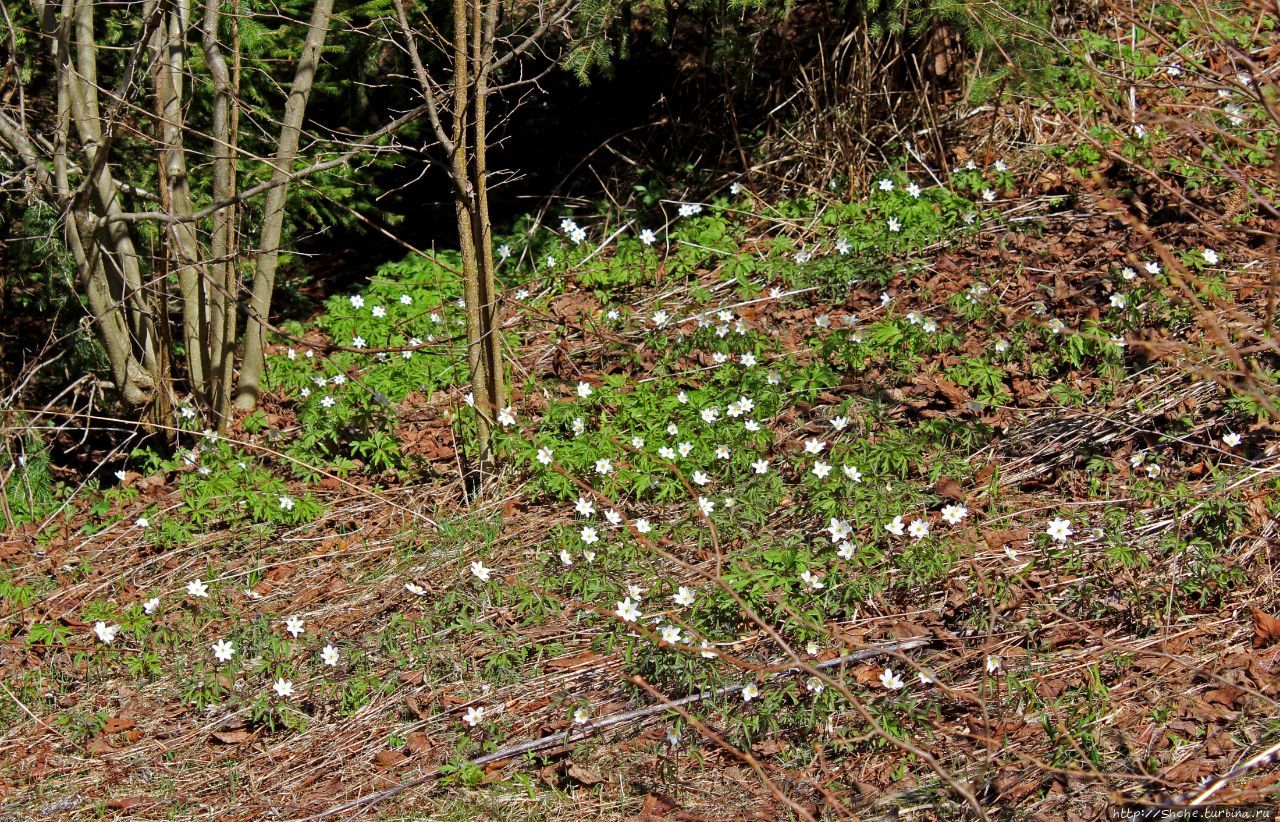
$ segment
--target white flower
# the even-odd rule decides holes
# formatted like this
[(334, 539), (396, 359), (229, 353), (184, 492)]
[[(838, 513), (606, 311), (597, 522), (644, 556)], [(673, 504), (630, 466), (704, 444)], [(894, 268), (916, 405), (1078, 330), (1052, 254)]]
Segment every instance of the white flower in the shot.
[(853, 482), (860, 482), (862, 478), (861, 472), (856, 466), (850, 465), (846, 465), (842, 467), (842, 471), (849, 480)]
[(1073, 532), (1067, 519), (1056, 518), (1050, 521), (1045, 533), (1053, 540), (1064, 543)]
[(885, 689), (894, 690), (898, 690), (904, 688), (904, 683), (902, 679), (889, 668), (886, 667), (879, 676), (879, 680)]
[(576, 391), (579, 397), (586, 398), (590, 396), (593, 392), (592, 388), (586, 381), (580, 381), (577, 386)]
[(679, 216), (684, 217), (694, 216), (702, 211), (702, 205), (695, 203), (682, 203), (679, 208)]
[(1008, 342), (1002, 339), (995, 341), (993, 348), (997, 354), (1003, 354), (1008, 350), (1010, 346)]
[(511, 256), (512, 250), (510, 246), (505, 244), (499, 246), (497, 250), (500, 257), (505, 260)]
[(825, 586), (821, 579), (807, 569), (800, 574), (800, 579), (804, 582), (806, 586), (814, 590), (822, 590)]
[(770, 370), (766, 376), (766, 380), (769, 385), (779, 385), (781, 382), (781, 374), (775, 370)]
[(537, 461), (544, 465), (550, 465), (553, 460), (553, 453), (551, 449), (545, 446), (538, 449), (537, 456)]
[(583, 554), (584, 558), (588, 564), (593, 563), (597, 555), (596, 551), (588, 550), (584, 550)]
[(371, 315), (376, 318), (384, 318), (386, 314), (386, 310), (382, 305), (372, 306)]
[(294, 508), (295, 504), (294, 500), (288, 496), (280, 496), (278, 499), (279, 508), (283, 510), (291, 510)]
[(590, 712), (585, 708), (580, 707), (576, 709), (573, 716), (573, 720), (575, 724), (587, 724), (590, 720)]
[(352, 338), (352, 347), (359, 349), (363, 349), (366, 345), (365, 339), (361, 336), (356, 336)]
[(690, 401), (686, 391), (681, 390), (677, 393), (676, 397), (677, 401), (681, 404), (686, 404)]
[(669, 314), (665, 311), (659, 310), (654, 312), (651, 316), (653, 323), (658, 327), (663, 327), (669, 322)]
[(883, 178), (878, 181), (878, 186), (880, 191), (888, 192), (894, 190), (894, 184), (892, 180), (887, 178)]
[(681, 738), (679, 731), (674, 728), (668, 730), (666, 737), (667, 743), (673, 747), (679, 745)]
[(843, 416), (838, 416), (830, 419), (830, 425), (838, 431), (843, 431), (847, 426), (849, 422), (848, 418)]
[(1219, 261), (1219, 256), (1215, 250), (1210, 248), (1204, 248), (1202, 251), (1202, 255), (1206, 263), (1212, 265), (1216, 265)]
[(425, 588), (415, 583), (409, 582), (404, 585), (405, 589), (410, 593), (416, 596), (423, 596), (427, 593)]
[(485, 708), (477, 706), (470, 706), (467, 710), (462, 720), (469, 726), (474, 728), (484, 720)]
[(154, 597), (143, 603), (143, 611), (148, 615), (154, 614), (160, 605), (160, 601), (158, 597)]
[(475, 577), (483, 582), (488, 582), (490, 579), (491, 569), (486, 567), (482, 561), (477, 560), (470, 563), (470, 568), (471, 572)]
[(1145, 268), (1148, 273), (1154, 275), (1160, 273), (1161, 267), (1158, 261), (1152, 261), (1145, 264)]
[(804, 446), (804, 452), (810, 454), (818, 454), (822, 452), (826, 446), (826, 442), (816, 438), (812, 438), (805, 441)]
[(149, 519), (144, 517), (140, 517), (135, 520), (136, 527), (145, 529), (145, 528), (149, 527)]
[(695, 595), (692, 589), (686, 586), (680, 586), (676, 594), (672, 596), (672, 600), (676, 604), (684, 607), (688, 607), (693, 605), (695, 601)]
[(286, 621), (285, 628), (287, 632), (296, 638), (305, 632), (304, 621), (299, 617), (295, 615), (289, 617)]
[(341, 373), (336, 375), (331, 378), (331, 382), (335, 385), (340, 385), (344, 384), (347, 380), (346, 375)]
[(848, 243), (845, 239), (841, 238), (835, 243), (835, 250), (841, 255), (846, 255), (850, 252), (850, 247)]
[(953, 525), (958, 524), (968, 516), (968, 510), (966, 506), (962, 504), (951, 504), (943, 507), (941, 514), (944, 521)]
[(551, 268), (555, 266), (556, 260), (554, 256), (548, 255), (545, 259), (545, 264), (547, 268)]
[(658, 455), (663, 459), (670, 461), (675, 460), (677, 456), (675, 451), (668, 446), (663, 446), (658, 449)]
[(910, 196), (918, 199), (921, 193), (921, 189), (916, 183), (912, 183), (907, 186), (907, 190)]
[(359, 295), (353, 295), (349, 297), (350, 306), (358, 309), (363, 307), (365, 303), (364, 298)]
[(1048, 328), (1052, 334), (1059, 334), (1067, 328), (1061, 319), (1054, 317), (1048, 323)]
[(730, 193), (735, 196), (741, 193), (743, 189), (742, 185), (736, 181), (730, 185)]
[(984, 201), (991, 202), (995, 200), (996, 194), (994, 190), (987, 188), (982, 193), (982, 197)]
[(573, 561), (572, 556), (568, 549), (562, 549), (559, 554), (559, 558), (564, 566), (573, 566)]
[(820, 652), (820, 647), (817, 641), (811, 640), (806, 643), (806, 653), (810, 656), (817, 656)]
[(850, 560), (853, 558), (856, 546), (850, 541), (846, 540), (840, 544), (837, 551), (837, 555), (841, 558), (846, 560)]
[(294, 693), (294, 687), (292, 682), (283, 678), (278, 678), (272, 687), (278, 697), (286, 699), (292, 697)]
[(122, 628), (118, 625), (108, 625), (103, 621), (97, 621), (94, 626), (94, 630), (99, 640), (106, 644), (111, 644)]
[(897, 536), (902, 536), (905, 531), (905, 527), (902, 516), (896, 516), (889, 524), (885, 525), (885, 529), (891, 534)]
[(708, 498), (700, 496), (697, 501), (699, 509), (704, 516), (709, 516), (714, 509), (714, 503)]
[(1130, 455), (1129, 462), (1131, 467), (1136, 469), (1138, 467), (1142, 464), (1145, 458), (1145, 454), (1140, 451)]
[(633, 599), (629, 597), (617, 603), (615, 614), (625, 622), (633, 622), (641, 618), (641, 613)]
[(731, 453), (729, 448), (724, 445), (718, 445), (715, 451), (715, 455), (718, 459), (725, 460), (730, 459)]
[(571, 427), (575, 435), (580, 435), (584, 433), (585, 429), (585, 421), (580, 417), (575, 417), (571, 424)]
[(667, 433), (671, 436), (677, 436), (679, 433), (679, 428), (677, 424), (673, 422), (668, 424), (666, 429)]
[(1119, 310), (1124, 310), (1127, 306), (1127, 299), (1124, 294), (1116, 293), (1112, 293), (1109, 300), (1111, 306)]
[(197, 579), (189, 582), (186, 587), (186, 591), (189, 596), (200, 598), (206, 598), (208, 595), (208, 586), (202, 581)]
[(1161, 467), (1158, 464), (1153, 463), (1146, 465), (1146, 472), (1149, 478), (1154, 478), (1160, 475), (1162, 471)]
[(682, 458), (688, 457), (693, 449), (693, 443), (686, 441), (678, 444), (677, 447), (677, 451)]
[(1121, 275), (1124, 280), (1129, 281), (1136, 280), (1137, 274), (1132, 267), (1126, 267), (1121, 270)]
[(917, 518), (911, 522), (908, 528), (909, 535), (918, 540), (928, 536), (930, 529), (929, 523), (922, 518)]
[(612, 466), (610, 458), (600, 458), (595, 461), (594, 468), (597, 474), (602, 475), (607, 475), (612, 472)]
[(1234, 448), (1240, 445), (1242, 441), (1242, 437), (1240, 434), (1233, 432), (1229, 432), (1222, 437), (1222, 441), (1224, 445), (1230, 448)]
[(766, 459), (761, 458), (753, 462), (751, 467), (757, 475), (762, 475), (768, 472), (769, 464)]
[(811, 676), (806, 681), (806, 689), (815, 695), (819, 694), (824, 690), (825, 686), (819, 678), (815, 676)]
[(330, 408), (334, 406), (336, 402), (332, 396), (328, 395), (324, 395), (322, 398), (320, 403), (322, 407), (326, 408)]
[(833, 544), (846, 540), (851, 536), (852, 532), (851, 523), (832, 517), (826, 530), (830, 533), (830, 539)]
[(320, 655), (323, 663), (328, 666), (333, 667), (337, 666), (340, 656), (338, 649), (331, 644), (327, 644), (321, 651)]
[(818, 460), (812, 468), (812, 472), (818, 479), (825, 479), (833, 467), (829, 464)]
[(515, 424), (516, 420), (516, 416), (513, 407), (507, 406), (499, 411), (498, 418), (499, 423), (505, 427)]
[(639, 238), (642, 243), (647, 246), (652, 245), (656, 240), (656, 234), (650, 229), (647, 228), (640, 231)]
[(830, 328), (830, 316), (826, 314), (823, 314), (816, 317), (815, 324), (817, 327), (825, 329)]
[(741, 694), (744, 702), (749, 702), (759, 696), (759, 690), (757, 685), (753, 682), (743, 687)]
[(644, 447), (645, 441), (643, 437), (637, 436), (633, 436), (630, 442), (633, 448), (638, 450)]
[(616, 526), (620, 525), (622, 521), (622, 516), (618, 511), (610, 509), (605, 515), (607, 521)]
[(668, 624), (662, 627), (661, 632), (661, 637), (664, 642), (672, 644), (681, 642), (681, 629), (677, 626)]
[(995, 160), (994, 167), (997, 172), (1003, 172), (1007, 170), (1007, 164), (1002, 160)]
[(599, 541), (598, 533), (596, 529), (589, 526), (585, 526), (581, 529), (580, 536), (584, 544), (593, 544)]
[(895, 217), (890, 217), (887, 223), (887, 227), (890, 232), (900, 232), (901, 228), (900, 221)]
[(634, 524), (636, 531), (642, 534), (648, 533), (652, 531), (652, 527), (647, 518), (641, 518), (636, 520)]
[(927, 686), (928, 685), (935, 684), (935, 680), (928, 674), (922, 670), (917, 673), (920, 684)]
[(621, 315), (618, 309), (614, 308), (610, 308), (606, 313), (606, 318), (615, 321), (620, 319)]
[(992, 656), (988, 656), (985, 663), (986, 673), (992, 674), (999, 670), (1001, 666), (1001, 662), (1000, 658)]
[(524, 301), (529, 297), (530, 293), (527, 289), (521, 288), (515, 292), (515, 299), (520, 301)]
[(701, 418), (705, 423), (710, 424), (716, 422), (719, 417), (719, 409), (715, 406), (710, 406), (703, 409), (700, 413)]
[(402, 294), (399, 298), (399, 302), (403, 305), (410, 305), (413, 301), (411, 295), (407, 294)]
[(710, 478), (706, 473), (700, 470), (695, 470), (692, 475), (691, 478), (694, 483), (700, 486), (705, 485), (709, 482)]
[(753, 419), (747, 419), (743, 424), (745, 429), (750, 432), (757, 432), (761, 429), (759, 423)]
[(219, 640), (211, 646), (216, 660), (220, 662), (226, 662), (231, 660), (234, 654), (234, 646), (232, 642), (225, 640)]

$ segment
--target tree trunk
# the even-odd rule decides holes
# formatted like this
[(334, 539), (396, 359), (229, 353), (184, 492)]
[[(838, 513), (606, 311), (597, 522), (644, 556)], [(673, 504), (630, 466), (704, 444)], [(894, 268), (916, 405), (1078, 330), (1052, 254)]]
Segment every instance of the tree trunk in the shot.
[(244, 355), (234, 405), (240, 410), (249, 410), (255, 407), (265, 368), (265, 349), (266, 329), (263, 324), (268, 318), (275, 281), (288, 187), (287, 181), (296, 157), (307, 104), (332, 15), (333, 0), (318, 0), (314, 5), (304, 46), (299, 58), (285, 110), (274, 164), (273, 187), (267, 191), (245, 334)]

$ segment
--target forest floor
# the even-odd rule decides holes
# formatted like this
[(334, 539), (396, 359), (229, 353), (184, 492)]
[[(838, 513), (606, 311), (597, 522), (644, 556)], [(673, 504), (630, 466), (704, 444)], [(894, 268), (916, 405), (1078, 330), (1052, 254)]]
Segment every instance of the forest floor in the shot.
[[(648, 245), (636, 224), (578, 216), (595, 241), (578, 242), (568, 222), (517, 237), (502, 312), (514, 391), (497, 436), (504, 468), (469, 500), (460, 449), (474, 424), (452, 326), (461, 317), (447, 259), (412, 259), (385, 268), (362, 292), (333, 296), (273, 350), (271, 395), (223, 437), (186, 425), (173, 452), (120, 450), (94, 474), (67, 479), (75, 493), (0, 542), (0, 820), (128, 815), (134, 818), (572, 818), (1098, 818), (1116, 802), (1275, 801), (1280, 739), (1280, 609), (1276, 541), (1280, 445), (1264, 377), (1276, 354), (1253, 340), (1269, 323), (1276, 261), (1237, 238), (1252, 218), (1229, 185), (1198, 187), (1193, 199), (1221, 216), (1213, 222), (1111, 158), (1050, 151), (1076, 138), (1061, 112), (1031, 104), (975, 116), (954, 172), (889, 168), (848, 204), (817, 198), (768, 203), (742, 188), (672, 214)], [(72, 450), (90, 422), (71, 417), (49, 439), (50, 453)], [(1174, 136), (1155, 149), (1142, 135), (1115, 138), (1170, 157), (1188, 151)]]

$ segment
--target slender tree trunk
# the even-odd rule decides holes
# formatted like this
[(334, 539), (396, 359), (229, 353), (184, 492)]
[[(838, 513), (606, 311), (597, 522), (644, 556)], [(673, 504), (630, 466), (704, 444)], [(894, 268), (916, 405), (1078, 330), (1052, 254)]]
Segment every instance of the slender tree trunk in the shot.
[(487, 181), (487, 105), (489, 97), (489, 81), (493, 58), (493, 40), (499, 9), (497, 0), (472, 0), (476, 7), (474, 31), (477, 35), (474, 103), (475, 115), (474, 156), (477, 232), (479, 279), (484, 302), (484, 330), (491, 398), (495, 412), (508, 404), (499, 317), (499, 298), (496, 282)]
[(241, 410), (251, 410), (256, 404), (265, 368), (265, 348), (266, 330), (262, 323), (268, 318), (275, 282), (288, 188), (287, 180), (297, 155), (305, 112), (331, 19), (334, 0), (317, 0), (314, 6), (286, 105), (274, 164), (273, 181), (276, 185), (267, 191), (246, 328), (244, 355), (234, 405)]
[(468, 159), (471, 48), (468, 0), (454, 0), (453, 111), (454, 115), (451, 142), (450, 172), (455, 186), (455, 210), (463, 272), (467, 339), (467, 360), (471, 379), (473, 406), (476, 412), (478, 457), (477, 466), (480, 482), (492, 469), (491, 427), (494, 415), (494, 401), (485, 346), (485, 304), (478, 265), (477, 208), (476, 192), (471, 180)]
[(166, 22), (156, 33), (155, 87), (160, 139), (161, 198), (163, 203), (174, 219), (165, 228), (172, 242), (165, 244), (171, 252), (181, 300), (184, 350), (188, 367), (188, 387), (208, 406), (211, 398), (210, 379), (212, 365), (209, 340), (211, 318), (206, 273), (202, 270), (199, 242), (192, 219), (193, 209), (188, 178), (184, 141), (183, 74), (186, 58), (186, 40), (190, 11), (188, 0), (172, 0)]
[[(212, 223), (210, 282), (212, 327), (210, 341), (212, 368), (210, 373), (212, 410), (220, 432), (225, 431), (231, 414), (231, 390), (234, 371), (236, 330), (239, 283), (237, 265), (238, 250), (234, 204), (214, 212)], [(205, 0), (202, 46), (215, 90), (212, 122), (213, 158), (212, 198), (216, 202), (231, 200), (236, 190), (234, 150), (237, 138), (233, 114), (235, 81), (223, 55), (219, 37), (221, 0)], [(238, 38), (232, 36), (233, 61), (238, 64)]]
[[(95, 179), (90, 180), (89, 192), (95, 200), (99, 215), (111, 217), (122, 214), (121, 191), (112, 175), (108, 158), (99, 154), (104, 147), (104, 136), (97, 91), (96, 43), (94, 33), (93, 0), (64, 0), (64, 15), (72, 24), (74, 49), (68, 49), (66, 70), (70, 73), (69, 94), (71, 118), (82, 144), (87, 169), (98, 170)], [(120, 386), (122, 393), (148, 399), (162, 376), (157, 369), (155, 329), (156, 318), (151, 314), (143, 288), (139, 258), (127, 225), (122, 222), (110, 222), (98, 232), (97, 242), (102, 243), (106, 256), (102, 266), (111, 282), (112, 299), (128, 304), (126, 318), (132, 338), (130, 348), (141, 360), (143, 370), (151, 374), (150, 385)]]

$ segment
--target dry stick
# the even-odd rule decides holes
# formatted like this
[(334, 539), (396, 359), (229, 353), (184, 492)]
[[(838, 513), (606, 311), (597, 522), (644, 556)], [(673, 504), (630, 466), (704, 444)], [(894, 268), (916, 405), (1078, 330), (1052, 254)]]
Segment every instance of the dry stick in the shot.
[[(712, 730), (682, 707), (666, 702), (678, 714), (697, 729), (701, 733), (720, 747), (751, 767), (773, 796), (790, 808), (803, 819), (814, 822), (815, 818), (801, 805), (789, 797), (766, 772), (760, 762), (748, 751), (742, 751)], [(653, 697), (666, 700), (664, 696), (639, 675), (634, 675), (628, 679), (637, 686), (642, 688)]]
[(1251, 758), (1239, 766), (1225, 774), (1215, 779), (1200, 793), (1186, 803), (1191, 806), (1198, 806), (1235, 778), (1260, 765), (1265, 764), (1275, 758), (1280, 751), (1280, 741)]
[[(469, 764), (477, 767), (546, 748), (558, 744), (569, 744), (581, 741), (597, 730), (654, 716), (704, 700), (738, 692), (745, 687), (745, 683), (692, 694), (682, 698), (603, 718), (564, 732), (551, 734), (472, 759)], [(397, 785), (393, 787), (328, 809), (304, 820), (316, 820), (366, 807), (431, 781), (440, 775), (438, 768), (426, 775)], [(820, 669), (873, 658), (879, 655), (897, 653), (921, 647), (930, 641), (930, 637), (916, 637), (874, 647), (807, 666)], [(791, 673), (806, 670), (804, 666), (789, 666), (767, 678), (772, 679)], [(644, 689), (656, 694), (650, 687)]]

